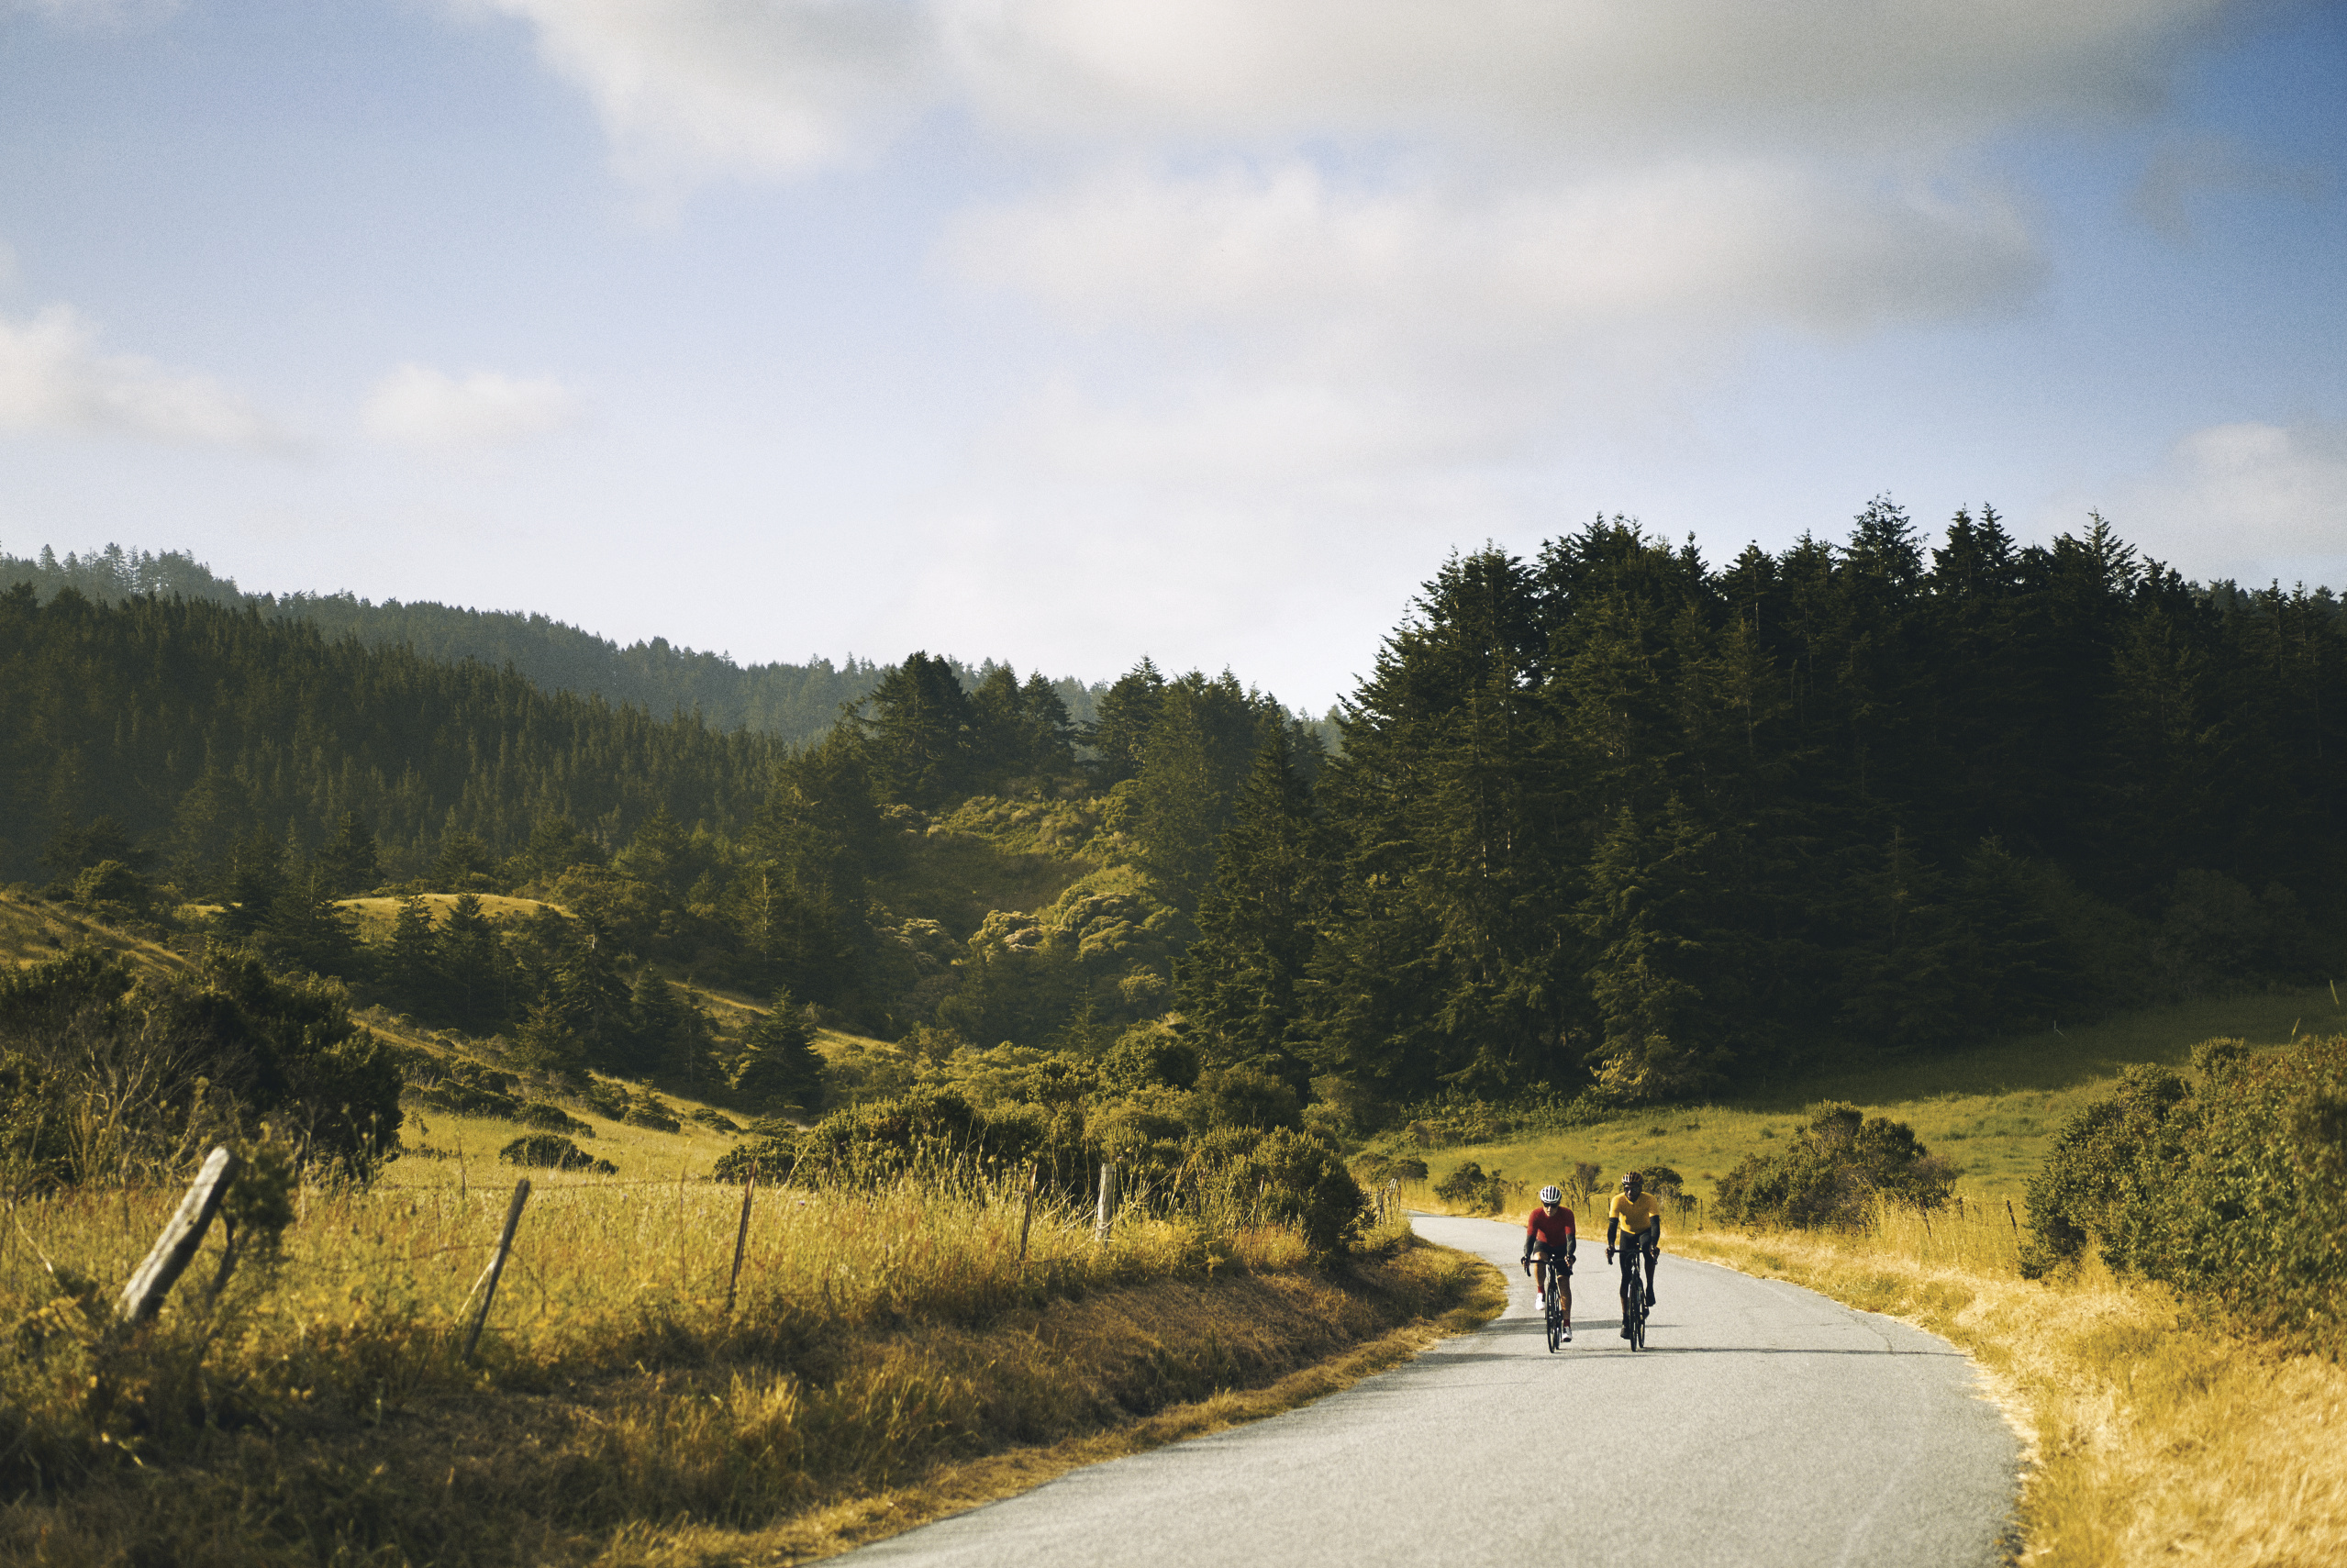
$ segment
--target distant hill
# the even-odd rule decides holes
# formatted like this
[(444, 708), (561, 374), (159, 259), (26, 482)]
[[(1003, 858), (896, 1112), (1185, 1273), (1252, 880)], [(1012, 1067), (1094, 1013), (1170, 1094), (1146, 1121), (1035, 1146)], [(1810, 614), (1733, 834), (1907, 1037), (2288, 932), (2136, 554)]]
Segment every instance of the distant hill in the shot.
[[(257, 609), (265, 616), (307, 621), (329, 639), (350, 636), (370, 646), (405, 645), (428, 661), (477, 660), (496, 669), (509, 665), (539, 687), (647, 708), (656, 718), (697, 711), (705, 724), (720, 730), (748, 728), (797, 746), (819, 738), (835, 723), (841, 706), (868, 696), (885, 667), (869, 660), (741, 665), (724, 656), (675, 645), (662, 638), (626, 646), (538, 613), (480, 610), (429, 602), (371, 601), (349, 593), (250, 594), (184, 552), (128, 550), (114, 543), (103, 550), (59, 557), (46, 545), (34, 559), (0, 553), (0, 588), (28, 582), (43, 604), (68, 586), (100, 604), (152, 593)], [(1063, 677), (1053, 683), (1074, 722), (1089, 723), (1104, 686)], [(965, 685), (974, 689), (996, 665), (990, 659), (974, 667), (953, 662)]]

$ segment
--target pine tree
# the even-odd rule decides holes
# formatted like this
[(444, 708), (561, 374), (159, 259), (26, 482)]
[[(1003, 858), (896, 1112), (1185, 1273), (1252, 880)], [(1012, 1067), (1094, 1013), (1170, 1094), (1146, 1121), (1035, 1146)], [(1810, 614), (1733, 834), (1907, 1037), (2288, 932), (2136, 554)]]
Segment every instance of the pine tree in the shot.
[(378, 842), (372, 828), (366, 826), (355, 811), (346, 811), (339, 820), (335, 837), (319, 851), (317, 861), (329, 889), (339, 895), (365, 894), (384, 880)]
[(1132, 822), (1141, 846), (1141, 862), (1177, 908), (1191, 914), (1212, 881), (1216, 843), (1229, 822), (1233, 802), (1254, 756), (1262, 727), (1285, 716), (1262, 711), (1228, 673), (1211, 681), (1196, 671), (1166, 685), (1144, 749), (1133, 798)]
[(823, 1062), (814, 1048), (812, 1031), (807, 1028), (788, 988), (777, 990), (769, 1010), (743, 1037), (743, 1050), (731, 1079), (732, 1091), (745, 1105), (773, 1113), (794, 1108), (809, 1112), (819, 1109), (823, 1095)]
[(263, 950), (280, 962), (320, 974), (349, 973), (358, 949), (354, 917), (337, 904), (324, 874), (314, 868), (284, 881), (255, 935)]
[(221, 928), (233, 937), (248, 938), (258, 932), (270, 917), (271, 911), (289, 885), (283, 843), (266, 833), (253, 833), (238, 843), (232, 852), (227, 882), (227, 904), (220, 916)]
[(381, 972), (384, 984), (402, 1008), (429, 1017), (439, 1016), (446, 999), (442, 939), (433, 921), (429, 905), (421, 895), (413, 895), (403, 900), (384, 954)]
[(495, 859), (482, 840), (468, 831), (454, 829), (443, 835), (440, 851), (433, 868), (432, 880), (438, 890), (456, 893), (494, 891), (497, 885)]
[(975, 712), (950, 661), (918, 651), (884, 674), (867, 700), (872, 717), (858, 717), (875, 788), (887, 798), (929, 810), (965, 792), (973, 773)]
[(1165, 681), (1150, 659), (1144, 656), (1133, 669), (1118, 679), (1098, 701), (1096, 719), (1080, 737), (1096, 754), (1089, 765), (1098, 787), (1106, 789), (1137, 775), (1141, 768), (1143, 751), (1162, 706)]
[(1643, 825), (1629, 806), (1622, 806), (1591, 862), (1579, 920), (1599, 951), (1586, 978), (1603, 1025), (1603, 1036), (1591, 1054), (1598, 1096), (1615, 1103), (1635, 1104), (1683, 1095), (1711, 1080), (1727, 1062), (1726, 1025), (1736, 1017), (1733, 995), (1707, 995), (1707, 986), (1738, 969), (1733, 954), (1719, 951), (1720, 934), (1707, 917), (1719, 865), (1719, 836), (1702, 827), (1674, 795), (1655, 822)]
[(1214, 883), (1200, 903), (1197, 939), (1175, 966), (1182, 1008), (1205, 1040), (1205, 1058), (1215, 1065), (1251, 1064), (1293, 1078), (1307, 1051), (1299, 1033), (1303, 1010), (1301, 990), (1313, 961), (1317, 921), (1326, 914), (1335, 867), (1315, 817), (1310, 794), (1292, 762), (1294, 750), (1286, 726), (1274, 725), (1240, 795), (1230, 827), (1220, 842)]
[(476, 895), (467, 892), (457, 896), (439, 940), (438, 961), (446, 1007), (461, 1026), (474, 1034), (485, 1033), (512, 1018), (516, 985), (512, 962)]

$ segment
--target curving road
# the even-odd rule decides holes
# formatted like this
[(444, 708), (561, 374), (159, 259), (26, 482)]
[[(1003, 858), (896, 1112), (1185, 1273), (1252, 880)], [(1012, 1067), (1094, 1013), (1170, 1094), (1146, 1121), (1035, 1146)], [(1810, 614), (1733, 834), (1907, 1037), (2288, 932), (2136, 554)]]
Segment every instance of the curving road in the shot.
[(1512, 1282), (1508, 1311), (1481, 1329), (1440, 1343), (1407, 1363), (1281, 1417), (1074, 1472), (1031, 1492), (929, 1525), (851, 1554), (859, 1564), (988, 1565), (1079, 1564), (1362, 1568), (1362, 1564), (1527, 1565), (1615, 1562), (1749, 1568), (1994, 1564), (2017, 1489), (2019, 1443), (1976, 1387), (1966, 1359), (1937, 1337), (1787, 1284), (1667, 1254), (1661, 1262), (1647, 1351), (1628, 1351), (1601, 1246), (1584, 1249), (1577, 1342), (1552, 1355), (1518, 1261), (1520, 1230), (1496, 1222), (1419, 1216), (1420, 1234), (1494, 1261)]

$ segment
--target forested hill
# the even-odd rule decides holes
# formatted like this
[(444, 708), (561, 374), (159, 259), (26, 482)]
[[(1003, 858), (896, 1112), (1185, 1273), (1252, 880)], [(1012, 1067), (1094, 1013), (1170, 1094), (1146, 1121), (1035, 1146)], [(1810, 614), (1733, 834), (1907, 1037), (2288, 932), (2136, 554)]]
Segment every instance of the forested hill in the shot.
[(1411, 1093), (1440, 1085), (1588, 1082), (1611, 1100), (1672, 1098), (1863, 1051), (1943, 1049), (1998, 1028), (2037, 1028), (2122, 999), (2339, 972), (2347, 878), (2347, 638), (2330, 592), (2207, 593), (2141, 558), (2101, 522), (2044, 548), (2018, 546), (1993, 516), (1957, 515), (1936, 550), (1894, 505), (1878, 500), (1841, 546), (1808, 538), (1776, 556), (1753, 547), (1719, 568), (1615, 521), (1552, 541), (1529, 561), (1491, 550), (1450, 563), (1382, 652), (1309, 813), (1285, 803), (1242, 817), (1251, 847), (1220, 863), (1234, 900), (1264, 866), (1310, 865), (1306, 895), (1218, 934), (1236, 973), (1284, 954), (1251, 994), (1287, 997), (1244, 1026), (1255, 1040), (1307, 1041), (1319, 1068)]
[(1888, 1052), (1931, 1052), (2123, 1005), (2347, 970), (2347, 630), (2330, 592), (2204, 590), (2141, 558), (2106, 526), (2023, 548), (1989, 515), (1958, 514), (1936, 543), (1880, 501), (1840, 544), (1813, 539), (1715, 565), (1616, 519), (1552, 539), (1529, 559), (1490, 549), (1446, 563), (1346, 706), (1341, 748), (1234, 677), (1130, 670), (1079, 727), (1051, 681), (994, 668), (973, 692), (948, 661), (917, 653), (881, 672), (858, 717), (808, 747), (542, 689), (515, 673), (325, 637), (314, 624), (189, 599), (0, 596), (0, 877), (43, 868), (75, 898), (225, 902), (230, 925), (310, 968), (356, 963), (317, 901), (370, 886), (548, 895), (582, 922), (515, 958), (533, 978), (467, 1027), (513, 1026), (568, 969), (581, 1018), (626, 999), (610, 956), (793, 994), (873, 1034), (1097, 1053), (1129, 1027), (1177, 1032), (1208, 1068), (1252, 1073), (1363, 1120), (1440, 1094), (1503, 1095), (1535, 1086), (1614, 1104), (1679, 1100)]
[[(878, 682), (883, 666), (867, 660), (741, 665), (724, 655), (673, 645), (662, 637), (625, 646), (537, 613), (479, 610), (431, 603), (373, 602), (348, 593), (250, 594), (183, 552), (152, 553), (110, 547), (60, 559), (46, 546), (35, 559), (0, 553), (0, 587), (28, 583), (43, 603), (66, 587), (101, 605), (150, 593), (258, 609), (264, 617), (306, 620), (331, 639), (349, 635), (371, 646), (406, 645), (430, 661), (478, 660), (497, 669), (509, 664), (547, 691), (569, 692), (640, 706), (660, 717), (695, 712), (715, 729), (748, 728), (794, 745), (814, 740), (833, 726), (843, 705), (863, 700)], [(1091, 721), (1099, 688), (1065, 677), (1054, 684), (1075, 722)], [(975, 690), (993, 668), (991, 662), (975, 667), (954, 665), (965, 686)]]
[(595, 698), (545, 691), (519, 674), (477, 662), (439, 663), (402, 647), (371, 648), (303, 624), (198, 600), (146, 598), (101, 606), (69, 590), (41, 606), (23, 584), (0, 592), (0, 876), (25, 877), (53, 832), (104, 815), (195, 886), (247, 835), (317, 846), (347, 812), (368, 821), (395, 862), (431, 861), (455, 835), (508, 854), (544, 816), (567, 817), (592, 832), (617, 833), (663, 806), (688, 823), (736, 824), (746, 820), (782, 743), (748, 731), (723, 732), (689, 718), (663, 720)]

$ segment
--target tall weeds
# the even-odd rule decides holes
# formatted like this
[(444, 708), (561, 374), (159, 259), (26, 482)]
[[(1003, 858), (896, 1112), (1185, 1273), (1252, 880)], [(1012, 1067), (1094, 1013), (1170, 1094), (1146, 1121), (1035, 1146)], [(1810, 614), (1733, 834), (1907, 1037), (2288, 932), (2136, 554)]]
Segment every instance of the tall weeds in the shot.
[[(93, 1562), (139, 1539), (180, 1561), (256, 1496), (327, 1523), (338, 1551), (397, 1544), (396, 1556), (506, 1562), (568, 1554), (484, 1521), (484, 1510), (592, 1530), (672, 1513), (742, 1528), (820, 1497), (891, 1485), (940, 1459), (1084, 1429), (1118, 1408), (1144, 1409), (1270, 1376), (1409, 1316), (1457, 1282), (1378, 1307), (1323, 1284), (1307, 1266), (1306, 1239), (1208, 1184), (1196, 1202), (1160, 1193), (1125, 1207), (1103, 1244), (1090, 1206), (1042, 1195), (1029, 1213), (1026, 1173), (940, 1160), (877, 1189), (786, 1186), (755, 1190), (735, 1305), (727, 1302), (742, 1188), (559, 1178), (532, 1196), (475, 1362), (454, 1353), (465, 1309), (509, 1195), (505, 1186), (306, 1188), (274, 1259), (232, 1275), (216, 1299), (217, 1240), (190, 1271), (159, 1323), (134, 1332), (112, 1323), (111, 1297), (178, 1199), (176, 1189), (70, 1189), (17, 1202), (0, 1240), (0, 1557), (33, 1529), (50, 1546), (84, 1532)], [(447, 1471), (444, 1490), (418, 1502), (420, 1432), (443, 1445), (528, 1453)], [(317, 1560), (274, 1527), (230, 1528), (225, 1562)], [(1162, 1293), (1149, 1310), (1117, 1308), (1119, 1292), (1144, 1285)], [(1366, 1239), (1373, 1254), (1405, 1241), (1399, 1216)], [(169, 1470), (188, 1485), (158, 1498), (152, 1478)], [(528, 1504), (497, 1501), (497, 1487), (535, 1487)], [(205, 1499), (196, 1474), (246, 1499)]]

